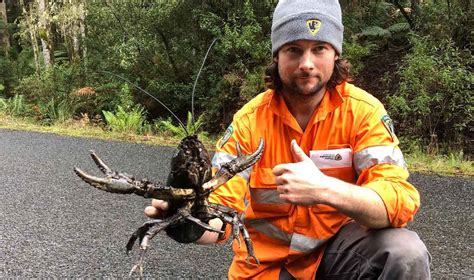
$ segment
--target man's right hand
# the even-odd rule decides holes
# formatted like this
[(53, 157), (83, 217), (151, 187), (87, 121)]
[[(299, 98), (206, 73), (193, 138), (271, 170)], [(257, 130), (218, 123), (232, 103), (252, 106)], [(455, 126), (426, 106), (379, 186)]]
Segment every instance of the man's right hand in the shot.
[[(169, 203), (163, 200), (156, 199), (152, 199), (151, 206), (147, 206), (144, 211), (145, 215), (151, 218), (158, 218), (160, 219), (166, 217), (166, 212), (169, 207)], [(205, 231), (203, 235), (196, 241), (194, 243), (203, 245), (216, 243), (218, 238), (218, 233), (213, 232)], [(221, 229), (223, 225), (222, 219), (215, 218), (209, 221), (209, 225), (217, 229)]]

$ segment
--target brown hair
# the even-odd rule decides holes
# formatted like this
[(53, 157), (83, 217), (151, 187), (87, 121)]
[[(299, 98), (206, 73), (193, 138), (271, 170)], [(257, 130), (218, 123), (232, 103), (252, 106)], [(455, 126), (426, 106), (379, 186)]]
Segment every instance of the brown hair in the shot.
[[(327, 85), (328, 88), (333, 88), (342, 83), (346, 81), (352, 81), (352, 78), (349, 73), (350, 67), (350, 63), (345, 59), (337, 59), (335, 62), (333, 73)], [(278, 72), (278, 66), (277, 62), (273, 61), (265, 70), (264, 80), (266, 88), (273, 89), (277, 91), (282, 91), (282, 82)]]

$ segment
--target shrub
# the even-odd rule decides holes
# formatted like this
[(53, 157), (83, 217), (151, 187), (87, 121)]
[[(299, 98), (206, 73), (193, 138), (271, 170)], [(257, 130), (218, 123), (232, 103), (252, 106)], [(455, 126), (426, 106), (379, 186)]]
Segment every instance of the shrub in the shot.
[(394, 119), (398, 121), (398, 125), (403, 134), (421, 138), (425, 145), (437, 141), (444, 143), (450, 143), (464, 145), (468, 144), (469, 138), (469, 126), (472, 126), (474, 98), (472, 96), (472, 86), (474, 79), (472, 72), (468, 67), (474, 63), (471, 53), (465, 54), (455, 48), (452, 42), (448, 40), (436, 44), (430, 41), (429, 37), (420, 37), (412, 36), (411, 41), (413, 45), (412, 52), (406, 57), (405, 62), (398, 70), (400, 78), (400, 85), (398, 91), (393, 95), (387, 97), (388, 107)]
[(72, 119), (74, 115), (75, 109), (79, 104), (79, 102), (72, 98), (68, 98), (60, 100), (61, 99), (52, 98), (48, 103), (44, 104), (40, 104), (39, 108), (40, 118), (43, 123), (47, 124), (58, 123), (62, 123)]

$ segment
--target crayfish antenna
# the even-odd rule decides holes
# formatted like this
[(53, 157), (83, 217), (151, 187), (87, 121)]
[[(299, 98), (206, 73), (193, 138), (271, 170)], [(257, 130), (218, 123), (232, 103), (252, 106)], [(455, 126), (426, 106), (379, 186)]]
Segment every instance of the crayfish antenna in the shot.
[(200, 75), (203, 68), (208, 55), (211, 49), (217, 40), (217, 38), (215, 38), (209, 46), (204, 58), (203, 59), (202, 63), (195, 80), (193, 87), (191, 99), (191, 104), (192, 118), (193, 130), (196, 131), (195, 123), (194, 110), (194, 98), (196, 86)]
[(112, 75), (130, 84), (156, 101), (168, 111), (178, 122), (185, 131), (188, 136), (190, 132), (188, 132), (186, 127), (173, 111), (157, 98), (150, 93), (131, 81), (119, 75), (109, 71), (105, 71), (103, 70), (99, 72), (101, 72), (108, 73), (106, 74)]

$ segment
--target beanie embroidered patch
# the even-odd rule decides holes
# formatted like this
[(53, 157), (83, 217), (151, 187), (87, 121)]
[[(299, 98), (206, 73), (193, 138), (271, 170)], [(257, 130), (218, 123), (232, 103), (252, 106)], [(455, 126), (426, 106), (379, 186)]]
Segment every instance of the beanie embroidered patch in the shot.
[(320, 21), (316, 19), (311, 19), (307, 20), (307, 25), (310, 33), (314, 36), (317, 34), (321, 26), (321, 21)]

